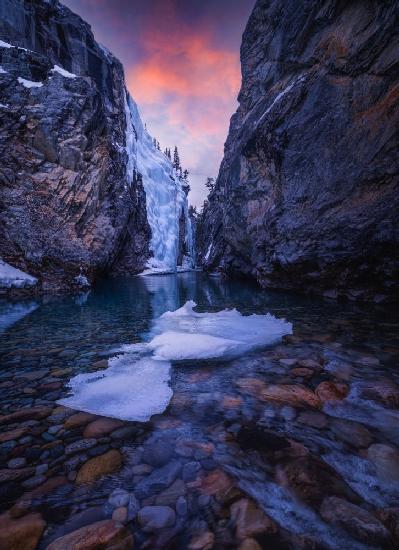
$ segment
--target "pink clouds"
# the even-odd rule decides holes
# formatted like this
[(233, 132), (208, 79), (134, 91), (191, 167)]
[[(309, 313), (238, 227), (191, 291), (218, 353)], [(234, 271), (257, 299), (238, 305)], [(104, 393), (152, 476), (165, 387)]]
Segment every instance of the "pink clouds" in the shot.
[(178, 145), (184, 167), (189, 168), (192, 193), (188, 196), (191, 202), (200, 206), (206, 195), (204, 183), (208, 175), (216, 177), (223, 152), (223, 144), (227, 135), (229, 120), (236, 108), (236, 99), (240, 84), (239, 49), (241, 34), (253, 0), (241, 0), (236, 3), (219, 0), (204, 2), (200, 0), (115, 0), (111, 3), (106, 0), (63, 0), (92, 24), (95, 36), (120, 58), (124, 65), (128, 88), (137, 103), (149, 130), (161, 143), (162, 148)]

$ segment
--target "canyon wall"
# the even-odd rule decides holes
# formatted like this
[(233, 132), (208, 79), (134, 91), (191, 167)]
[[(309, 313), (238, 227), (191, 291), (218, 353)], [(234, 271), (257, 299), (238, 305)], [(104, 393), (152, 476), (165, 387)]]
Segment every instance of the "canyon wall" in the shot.
[(255, 278), (263, 286), (317, 292), (332, 297), (344, 295), (352, 299), (365, 298), (379, 300), (398, 291), (399, 203), (399, 157), (398, 153), (399, 99), (398, 57), (399, 45), (399, 4), (392, 0), (386, 2), (322, 0), (318, 1), (276, 0), (257, 0), (244, 33), (241, 48), (242, 80), (238, 110), (232, 117), (219, 176), (201, 217), (198, 237), (201, 260), (206, 269)]
[[(91, 282), (104, 273), (138, 273), (145, 268), (150, 257), (156, 254), (152, 241), (157, 229), (149, 224), (147, 200), (153, 210), (157, 204), (157, 197), (148, 197), (154, 178), (160, 191), (165, 186), (180, 189), (182, 183), (173, 177), (173, 168), (168, 158), (154, 147), (152, 138), (144, 128), (137, 107), (127, 92), (122, 65), (107, 49), (96, 42), (88, 24), (56, 0), (3, 0), (0, 7), (0, 259), (38, 278), (40, 290), (48, 291), (68, 289)], [(168, 193), (165, 200), (178, 194)], [(182, 202), (188, 199), (181, 191)]]

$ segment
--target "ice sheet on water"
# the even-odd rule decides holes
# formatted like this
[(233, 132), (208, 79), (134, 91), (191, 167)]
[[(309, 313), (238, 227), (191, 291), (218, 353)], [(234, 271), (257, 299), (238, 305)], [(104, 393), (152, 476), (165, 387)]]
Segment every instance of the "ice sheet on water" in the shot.
[(283, 335), (292, 333), (292, 324), (269, 314), (244, 316), (235, 309), (222, 311), (214, 313), (199, 313), (194, 311), (195, 302), (189, 300), (184, 306), (173, 312), (166, 312), (155, 322), (153, 331), (154, 337), (149, 344), (150, 349), (154, 352), (156, 358), (171, 360), (186, 360), (216, 358), (236, 356), (256, 348), (266, 346), (280, 341)]
[(169, 386), (170, 372), (170, 363), (166, 361), (156, 361), (149, 357), (138, 358), (137, 354), (132, 352), (135, 347), (131, 346), (129, 353), (117, 356), (109, 362), (110, 366), (105, 371), (78, 375), (70, 380), (69, 385), (73, 392), (72, 396), (59, 401), (60, 404), (79, 410), (101, 415), (132, 421), (148, 421), (152, 415), (163, 412), (167, 406), (173, 394)]
[(196, 304), (190, 301), (174, 312), (167, 311), (155, 321), (153, 329), (148, 337), (153, 339), (146, 343), (126, 345), (118, 350), (123, 353), (110, 360), (108, 369), (99, 373), (80, 374), (70, 380), (69, 385), (73, 393), (71, 397), (62, 399), (59, 403), (75, 409), (126, 420), (147, 421), (152, 415), (162, 413), (168, 405), (173, 393), (169, 385), (171, 360), (199, 360), (207, 358), (227, 358), (241, 354), (254, 348), (264, 346), (279, 341), (282, 335), (292, 333), (292, 324), (269, 315), (242, 316), (237, 310), (225, 310), (215, 313), (198, 313), (193, 310)]

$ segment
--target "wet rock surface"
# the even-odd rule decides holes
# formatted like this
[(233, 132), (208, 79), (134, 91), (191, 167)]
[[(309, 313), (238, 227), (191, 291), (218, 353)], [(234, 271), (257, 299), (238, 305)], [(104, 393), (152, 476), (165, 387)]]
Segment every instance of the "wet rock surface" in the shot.
[(223, 274), (253, 277), (265, 287), (294, 288), (303, 292), (316, 292), (332, 299), (344, 297), (350, 300), (383, 300), (397, 295), (398, 267), (398, 157), (394, 153), (398, 148), (398, 75), (395, 67), (398, 42), (396, 30), (399, 18), (398, 4), (394, 1), (378, 4), (327, 1), (300, 5), (294, 0), (258, 0), (244, 32), (241, 49), (242, 84), (239, 96), (239, 107), (231, 120), (224, 156), (214, 191), (209, 195), (204, 214), (198, 223), (197, 238), (200, 259), (208, 270)]

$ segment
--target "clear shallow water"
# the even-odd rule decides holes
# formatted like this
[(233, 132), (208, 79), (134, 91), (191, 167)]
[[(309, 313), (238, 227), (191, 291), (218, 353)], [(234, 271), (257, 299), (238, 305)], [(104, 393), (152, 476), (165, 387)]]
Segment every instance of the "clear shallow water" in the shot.
[[(195, 547), (236, 548), (246, 538), (255, 538), (262, 547), (285, 548), (312, 547), (313, 541), (326, 548), (388, 547), (395, 544), (387, 530), (392, 523), (392, 514), (381, 523), (382, 510), (399, 506), (399, 443), (398, 338), (399, 316), (393, 308), (374, 305), (336, 304), (312, 298), (266, 292), (245, 282), (224, 282), (198, 273), (105, 281), (86, 295), (0, 303), (1, 403), (2, 415), (34, 407), (57, 407), (56, 401), (68, 395), (68, 380), (79, 373), (102, 372), (108, 358), (113, 357), (123, 345), (141, 342), (157, 317), (194, 299), (200, 312), (236, 307), (242, 314), (272, 314), (293, 323), (293, 336), (280, 344), (228, 361), (188, 361), (172, 365), (170, 383), (174, 396), (166, 411), (145, 424), (134, 422), (106, 427), (94, 436), (86, 427), (95, 417), (70, 425), (71, 411), (57, 408), (43, 417), (7, 418), (1, 425), (0, 459), (7, 472), (1, 484), (2, 509), (6, 510), (22, 498), (29, 502), (25, 511), (40, 511), (47, 524), (39, 546), (45, 549), (50, 541), (81, 526), (111, 517), (116, 504), (110, 493), (119, 488), (130, 493), (117, 507), (124, 508), (128, 497), (128, 524), (139, 548), (182, 548)], [(121, 469), (94, 482), (80, 483), (78, 473), (87, 461), (113, 449), (124, 459)], [(165, 504), (176, 514), (161, 527), (151, 531), (135, 508)], [(335, 496), (357, 508), (345, 509), (345, 516), (367, 513), (360, 533), (338, 519), (337, 502), (330, 499)], [(276, 523), (266, 525), (264, 518), (255, 522), (242, 511), (243, 499), (250, 499)], [(325, 400), (322, 383), (332, 382), (341, 397), (334, 401)], [(14, 459), (23, 459), (17, 469), (9, 468)], [(9, 470), (22, 472), (17, 479)], [(364, 527), (374, 517), (376, 525)]]

